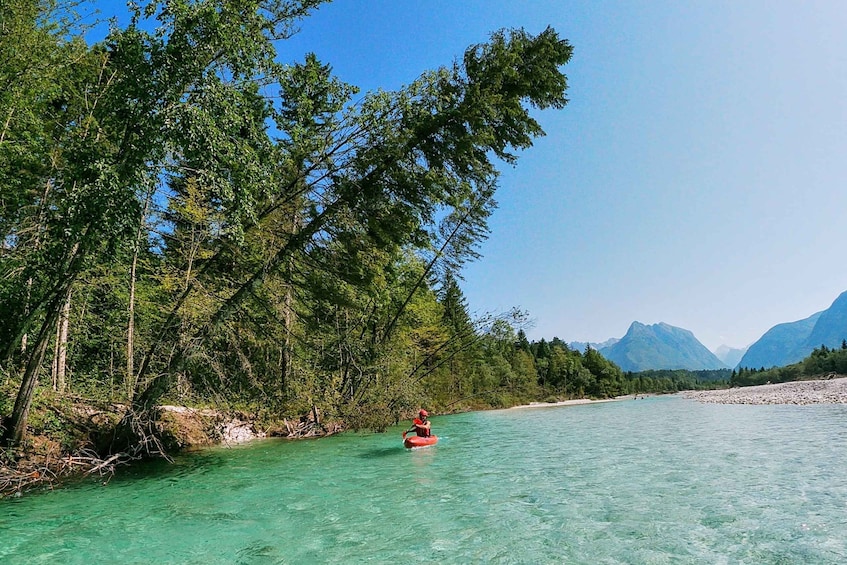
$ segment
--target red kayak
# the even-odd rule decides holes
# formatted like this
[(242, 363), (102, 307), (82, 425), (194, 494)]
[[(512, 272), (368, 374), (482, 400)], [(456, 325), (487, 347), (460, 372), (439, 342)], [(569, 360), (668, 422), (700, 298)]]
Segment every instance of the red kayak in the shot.
[(438, 436), (432, 435), (428, 437), (409, 436), (404, 439), (404, 446), (407, 448), (416, 448), (429, 446), (434, 445), (438, 442)]

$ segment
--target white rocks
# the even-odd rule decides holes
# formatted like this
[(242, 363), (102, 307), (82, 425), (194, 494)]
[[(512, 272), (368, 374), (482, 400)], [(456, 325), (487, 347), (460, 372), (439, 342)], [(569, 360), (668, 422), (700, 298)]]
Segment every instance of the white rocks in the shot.
[(225, 423), (218, 429), (222, 439), (222, 443), (226, 444), (243, 443), (261, 437), (265, 437), (265, 433), (256, 432), (251, 423), (238, 420), (232, 420)]
[(801, 381), (709, 391), (688, 391), (681, 393), (684, 397), (707, 403), (740, 404), (793, 404), (802, 405), (828, 403), (847, 403), (847, 377), (824, 380), (808, 381)]
[(163, 405), (161, 408), (163, 412), (169, 413), (174, 416), (172, 423), (176, 435), (180, 438), (183, 445), (190, 446), (217, 444), (227, 445), (244, 443), (254, 439), (266, 437), (265, 433), (257, 430), (253, 424), (242, 414), (228, 413), (210, 409), (199, 409), (180, 406)]

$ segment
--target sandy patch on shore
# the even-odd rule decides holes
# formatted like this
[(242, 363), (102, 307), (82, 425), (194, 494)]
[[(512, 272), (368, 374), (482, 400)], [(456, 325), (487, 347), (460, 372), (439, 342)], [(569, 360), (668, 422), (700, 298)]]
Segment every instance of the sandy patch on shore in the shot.
[(635, 398), (631, 396), (624, 397), (620, 397), (611, 399), (602, 399), (598, 400), (588, 399), (578, 399), (562, 401), (553, 403), (537, 402), (529, 403), (531, 404), (515, 406), (508, 409), (512, 410), (516, 409), (541, 408), (563, 406), (600, 403), (611, 402)]
[(840, 377), (823, 380), (800, 381), (709, 391), (689, 391), (678, 393), (683, 397), (706, 403), (737, 404), (793, 404), (798, 405), (821, 404), (847, 404), (847, 377)]

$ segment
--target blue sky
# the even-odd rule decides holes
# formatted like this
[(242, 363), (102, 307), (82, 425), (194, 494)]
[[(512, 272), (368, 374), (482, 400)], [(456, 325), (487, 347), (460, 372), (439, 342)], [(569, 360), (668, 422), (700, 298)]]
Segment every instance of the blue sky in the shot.
[[(299, 61), (311, 50), (342, 79), (366, 90), (400, 88), (425, 70), (452, 63), (468, 45), (483, 42), (494, 29), (522, 27), (534, 34), (551, 25), (576, 48), (567, 67), (570, 103), (564, 110), (540, 112), (537, 117), (548, 134), (522, 155), (516, 167), (504, 167), (490, 238), (480, 247), (484, 257), (465, 269), (463, 287), (473, 312), (502, 312), (514, 306), (527, 310), (536, 321), (528, 336), (596, 342), (623, 335), (633, 320), (648, 324), (664, 322), (691, 330), (707, 347), (749, 345), (775, 324), (804, 318), (829, 306), (847, 286), (847, 3), (837, 1), (672, 1), (626, 2), (548, 0), (336, 0), (302, 22), (300, 34), (279, 45), (281, 61)], [(124, 2), (100, 1), (105, 16)]]

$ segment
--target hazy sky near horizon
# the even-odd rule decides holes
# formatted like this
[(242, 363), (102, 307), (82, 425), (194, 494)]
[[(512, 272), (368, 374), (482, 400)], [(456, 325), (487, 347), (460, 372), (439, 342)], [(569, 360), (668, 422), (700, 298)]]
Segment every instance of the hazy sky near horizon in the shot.
[[(313, 52), (343, 80), (367, 90), (394, 90), (412, 81), (423, 71), (454, 62), (469, 45), (483, 42), (497, 29), (522, 27), (534, 34), (551, 25), (575, 47), (572, 61), (563, 68), (569, 79), (568, 107), (535, 114), (548, 134), (523, 154), (514, 168), (504, 165), (489, 239), (479, 248), (484, 257), (465, 268), (463, 288), (473, 312), (500, 312), (516, 306), (528, 311), (536, 323), (527, 333), (531, 339), (559, 337), (567, 341), (599, 341), (622, 336), (634, 320), (649, 324), (663, 322), (690, 330), (708, 347), (749, 345), (775, 324), (801, 319), (828, 307), (847, 285), (847, 4), (839, 1), (790, 2), (777, 0), (624, 2), (551, 0), (335, 0), (302, 22), (300, 34), (279, 45), (281, 62), (302, 61), (306, 52)], [(104, 16), (124, 1), (99, 1)]]

